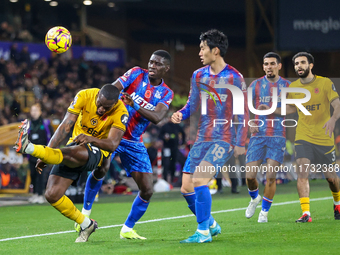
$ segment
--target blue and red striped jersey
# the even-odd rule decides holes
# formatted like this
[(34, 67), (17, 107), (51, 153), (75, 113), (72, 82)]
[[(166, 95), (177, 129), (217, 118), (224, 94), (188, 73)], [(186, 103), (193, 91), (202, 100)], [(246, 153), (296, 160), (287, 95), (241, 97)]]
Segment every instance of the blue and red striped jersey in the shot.
[[(187, 119), (189, 116), (194, 114), (201, 105), (201, 113), (199, 118), (196, 142), (222, 140), (227, 142), (234, 146), (244, 147), (247, 136), (249, 115), (247, 100), (247, 89), (242, 75), (234, 68), (227, 64), (225, 68), (217, 75), (210, 74), (210, 66), (206, 66), (195, 71), (192, 76), (190, 93), (187, 103), (180, 111), (183, 115), (182, 119)], [(229, 85), (236, 86), (240, 91), (243, 96), (244, 102), (244, 114), (236, 115), (233, 114), (233, 100), (237, 100), (237, 98), (233, 98), (231, 91), (227, 88), (223, 88), (223, 85)], [(243, 123), (237, 125), (235, 123)]]
[[(252, 89), (252, 93), (254, 108), (257, 109), (259, 105), (264, 104), (270, 107), (272, 106), (272, 88), (275, 87), (277, 88), (278, 97), (278, 101), (277, 108), (281, 108), (281, 89), (285, 87), (289, 87), (290, 81), (280, 77), (278, 81), (274, 83), (271, 82), (264, 76), (256, 80), (251, 83), (250, 88)], [(255, 119), (258, 120), (257, 123), (259, 132), (251, 134), (254, 136), (259, 136), (274, 137), (272, 136), (281, 137), (286, 137), (286, 132), (285, 127), (280, 123), (285, 119), (284, 116), (279, 116), (274, 114), (274, 113), (266, 116), (262, 115), (255, 115)]]
[[(130, 94), (135, 103), (144, 108), (153, 111), (157, 105), (157, 104), (161, 103), (168, 107), (173, 99), (173, 91), (162, 81), (161, 85), (156, 86), (152, 86), (149, 81), (148, 76), (148, 70), (143, 69), (139, 67), (134, 67), (126, 72), (125, 74), (118, 79), (123, 86), (123, 91)], [(150, 122), (149, 120), (145, 118), (129, 105), (125, 105), (129, 113), (129, 117), (126, 131), (123, 138), (131, 141), (135, 141), (142, 142), (142, 135)]]

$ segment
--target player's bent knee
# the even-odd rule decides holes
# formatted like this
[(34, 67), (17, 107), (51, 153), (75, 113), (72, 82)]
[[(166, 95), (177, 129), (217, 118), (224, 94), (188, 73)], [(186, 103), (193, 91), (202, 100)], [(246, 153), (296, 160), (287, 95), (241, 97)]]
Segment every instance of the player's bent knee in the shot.
[(276, 178), (267, 178), (267, 184), (268, 182), (269, 186), (273, 186), (271, 185), (276, 184)]
[(49, 189), (45, 191), (45, 197), (47, 201), (51, 204), (52, 204), (58, 201), (63, 195), (64, 194), (59, 194), (58, 192), (54, 192), (54, 190), (53, 189)]
[(149, 189), (141, 190), (140, 189), (140, 194), (141, 198), (148, 201), (149, 200), (150, 200), (153, 194), (153, 189), (151, 188), (152, 189), (147, 188)]

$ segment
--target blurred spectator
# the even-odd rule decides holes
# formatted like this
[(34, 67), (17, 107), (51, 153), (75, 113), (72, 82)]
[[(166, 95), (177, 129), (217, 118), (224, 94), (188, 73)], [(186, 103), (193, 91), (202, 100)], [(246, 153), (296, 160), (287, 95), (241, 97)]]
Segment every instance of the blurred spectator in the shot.
[(30, 55), (28, 48), (29, 47), (25, 45), (25, 47), (24, 45), (20, 53), (20, 63), (24, 62), (25, 63), (28, 65), (31, 62)]
[[(29, 139), (32, 143), (36, 144), (47, 145), (50, 139), (53, 134), (53, 129), (48, 119), (43, 120), (42, 116), (42, 110), (40, 104), (34, 104), (30, 110), (31, 119), (30, 124), (29, 135)], [(33, 196), (28, 201), (32, 203), (37, 203), (41, 204), (44, 203), (43, 191), (45, 187), (44, 186), (44, 182), (43, 173), (39, 174), (35, 169), (36, 161), (37, 163), (37, 158), (33, 157), (34, 156), (29, 155), (29, 165), (31, 173), (31, 181), (33, 185)]]

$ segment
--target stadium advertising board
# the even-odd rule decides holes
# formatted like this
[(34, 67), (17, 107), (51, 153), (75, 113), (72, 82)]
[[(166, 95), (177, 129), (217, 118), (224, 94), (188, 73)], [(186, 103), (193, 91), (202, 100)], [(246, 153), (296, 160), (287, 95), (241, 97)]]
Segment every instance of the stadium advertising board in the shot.
[(340, 17), (339, 13), (340, 9), (340, 1), (328, 0), (319, 1), (317, 0), (302, 0), (298, 1), (292, 0), (279, 0), (277, 3), (277, 13), (276, 38), (276, 46), (278, 50), (290, 50), (294, 51), (303, 50), (318, 50), (323, 51), (340, 50)]

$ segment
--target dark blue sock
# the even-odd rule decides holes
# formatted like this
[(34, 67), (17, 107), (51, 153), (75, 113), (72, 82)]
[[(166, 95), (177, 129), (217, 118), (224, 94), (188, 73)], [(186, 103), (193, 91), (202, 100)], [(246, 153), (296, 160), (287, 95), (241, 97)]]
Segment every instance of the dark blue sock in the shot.
[(93, 173), (93, 172), (88, 176), (85, 188), (84, 197), (84, 203), (83, 205), (84, 209), (89, 210), (91, 209), (96, 196), (102, 185), (103, 181), (103, 179), (98, 180), (94, 178)]
[(133, 228), (135, 224), (144, 214), (147, 209), (148, 205), (149, 205), (149, 201), (146, 201), (141, 198), (139, 194), (138, 194), (133, 203), (132, 206), (131, 210), (126, 221), (125, 220), (125, 225), (130, 228)]
[[(193, 213), (194, 214), (196, 215), (195, 206), (195, 201), (196, 197), (195, 192), (190, 192), (192, 193), (182, 193), (183, 197), (185, 198), (189, 208)], [(214, 221), (215, 221), (213, 217), (210, 214), (209, 221), (209, 226), (213, 225)]]
[(196, 214), (198, 225), (198, 230), (209, 230), (209, 219), (211, 215), (211, 207), (212, 201), (210, 192), (208, 186), (204, 185), (204, 186), (195, 187), (196, 199)]
[(262, 206), (262, 211), (267, 212), (268, 212), (272, 204), (273, 200), (271, 199), (269, 199), (264, 196), (263, 195)]
[(254, 199), (257, 198), (257, 197), (259, 193), (258, 187), (256, 190), (252, 190), (252, 191), (248, 189), (249, 194), (253, 200)]
[(195, 201), (196, 197), (195, 192), (190, 192), (192, 193), (182, 193), (183, 197), (185, 198), (189, 208), (192, 212), (192, 213), (196, 215), (195, 208)]

